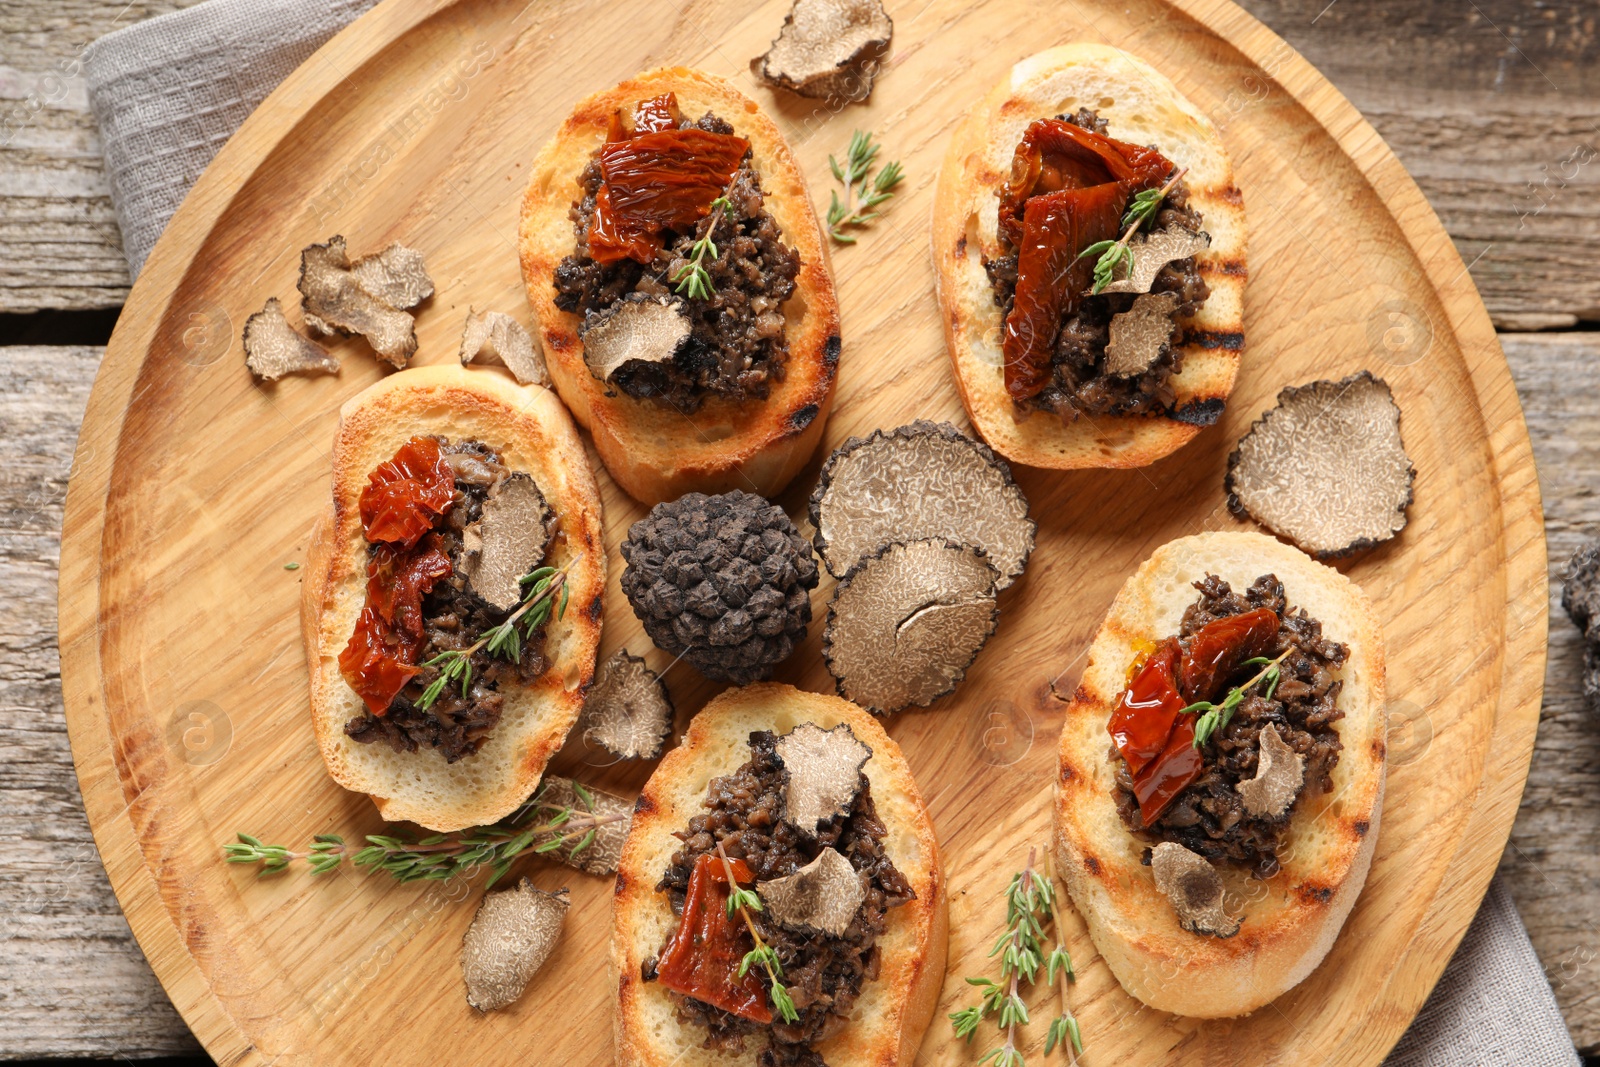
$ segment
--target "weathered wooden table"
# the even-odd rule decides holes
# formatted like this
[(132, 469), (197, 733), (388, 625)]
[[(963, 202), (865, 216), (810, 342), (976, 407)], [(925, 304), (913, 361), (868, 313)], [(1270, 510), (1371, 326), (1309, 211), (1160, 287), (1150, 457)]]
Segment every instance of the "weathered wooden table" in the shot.
[[(0, 617), (0, 1037), (0, 1059), (87, 1057), (141, 1058), (199, 1051), (147, 966), (105, 881), (81, 807), (62, 716), (55, 636), (56, 567), (61, 512), (77, 428), (106, 336), (129, 285), (77, 61), (86, 43), (116, 27), (192, 3), (109, 0), (11, 0), (0, 9), (0, 555)], [(1245, 5), (1320, 68), (1362, 110), (1410, 169), (1458, 245), (1497, 326), (1520, 391), (1540, 471), (1553, 580), (1577, 545), (1600, 532), (1600, 332), (1600, 126), (1600, 7), (1583, 0), (1246, 0)], [(1549, 666), (1540, 734), (1521, 810), (1501, 866), (1580, 1050), (1600, 1054), (1600, 723), (1580, 694), (1581, 644), (1560, 608), (1558, 581), (1552, 585)]]

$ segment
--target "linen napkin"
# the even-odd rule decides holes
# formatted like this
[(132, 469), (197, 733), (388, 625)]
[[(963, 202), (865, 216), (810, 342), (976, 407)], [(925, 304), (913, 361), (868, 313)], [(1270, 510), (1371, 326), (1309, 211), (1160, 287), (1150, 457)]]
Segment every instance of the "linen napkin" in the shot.
[[(373, 0), (208, 0), (200, 5), (125, 28), (96, 41), (85, 54), (85, 71), (130, 269), (135, 275), (187, 191), (222, 144), (276, 85), (339, 29), (372, 5)], [(1579, 1062), (1546, 978), (1512, 902), (1497, 879), (1433, 994), (1386, 1062), (1388, 1067), (1575, 1067)], [(1326, 1062), (1338, 1062), (1338, 1050), (1329, 1048)]]

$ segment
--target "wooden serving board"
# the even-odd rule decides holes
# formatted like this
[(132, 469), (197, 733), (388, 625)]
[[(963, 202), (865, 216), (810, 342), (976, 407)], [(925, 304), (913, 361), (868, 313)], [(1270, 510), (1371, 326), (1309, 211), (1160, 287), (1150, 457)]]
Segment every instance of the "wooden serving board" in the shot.
[[(611, 993), (605, 973), (609, 884), (557, 866), (526, 864), (537, 885), (573, 887), (566, 939), (519, 1005), (485, 1018), (466, 1007), (456, 955), (478, 891), (463, 885), (401, 886), (350, 870), (317, 882), (301, 871), (266, 882), (219, 861), (219, 846), (242, 829), (298, 848), (318, 831), (356, 838), (381, 826), (370, 803), (331, 784), (313, 742), (297, 616), (300, 556), (328, 491), (329, 448), (339, 404), (381, 374), (359, 342), (342, 343), (343, 374), (257, 386), (244, 369), (238, 330), (269, 295), (293, 304), (298, 250), (340, 232), (361, 252), (397, 239), (423, 250), (439, 291), (419, 317), (420, 364), (453, 360), (468, 306), (528, 316), (513, 244), (527, 163), (578, 97), (650, 66), (696, 64), (744, 85), (784, 127), (823, 206), (830, 182), (825, 161), (858, 128), (873, 130), (909, 175), (903, 192), (859, 245), (833, 251), (845, 332), (837, 399), (823, 452), (780, 500), (799, 519), (823, 454), (849, 436), (927, 416), (963, 424), (937, 316), (926, 228), (937, 167), (954, 122), (1018, 59), (1058, 42), (1108, 41), (1153, 61), (1222, 126), (1251, 222), (1246, 359), (1224, 421), (1170, 459), (1134, 472), (1015, 471), (1040, 527), (1028, 575), (1003, 596), (1000, 628), (955, 696), (887, 723), (915, 770), (940, 832), (951, 889), (951, 954), (941, 1013), (968, 1002), (963, 976), (989, 974), (1005, 881), (1047, 837), (1057, 729), (1089, 641), (1120, 583), (1154, 547), (1180, 534), (1241, 526), (1224, 507), (1223, 472), (1231, 445), (1284, 385), (1371, 368), (1392, 383), (1418, 474), (1410, 524), (1398, 540), (1342, 565), (1376, 602), (1388, 638), (1392, 725), (1388, 796), (1372, 875), (1333, 953), (1302, 986), (1246, 1019), (1202, 1024), (1146, 1009), (1123, 993), (1071, 918), (1086, 1063), (1378, 1063), (1420, 1007), (1477, 908), (1517, 807), (1537, 721), (1545, 651), (1545, 555), (1537, 482), (1513, 383), (1469, 276), (1425, 200), (1369, 125), (1291, 49), (1239, 9), (1220, 0), (1031, 4), (1018, 0), (894, 0), (895, 52), (870, 104), (838, 112), (754, 86), (746, 66), (780, 26), (787, 3), (524, 0), (389, 0), (320, 50), (255, 113), (204, 174), (147, 264), (113, 338), (88, 408), (67, 506), (61, 573), (62, 674), (75, 761), (100, 850), (133, 929), (177, 1006), (217, 1061), (343, 1064), (434, 1062), (603, 1064), (611, 1059)], [(620, 594), (617, 545), (641, 510), (601, 475), (612, 564), (603, 655), (625, 646), (663, 667)], [(650, 767), (608, 767), (574, 741), (555, 768), (617, 791), (638, 789)], [(818, 625), (778, 678), (827, 691)], [(982, 1051), (956, 1043), (940, 1014), (921, 1048), (926, 1063), (970, 1064)], [(681, 664), (665, 674), (684, 723), (716, 689)], [(813, 598), (820, 619), (833, 585), (826, 579)], [(1026, 1031), (1035, 1056), (1046, 1027)]]

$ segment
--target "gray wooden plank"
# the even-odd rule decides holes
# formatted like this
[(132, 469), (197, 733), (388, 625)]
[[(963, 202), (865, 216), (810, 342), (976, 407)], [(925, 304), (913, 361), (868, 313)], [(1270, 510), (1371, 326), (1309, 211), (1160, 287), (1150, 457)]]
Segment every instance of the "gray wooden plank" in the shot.
[(1581, 694), (1582, 644), (1580, 635), (1560, 607), (1560, 580), (1566, 561), (1585, 540), (1600, 534), (1600, 497), (1596, 493), (1600, 459), (1600, 333), (1570, 333), (1562, 335), (1502, 335), (1502, 343), (1516, 379), (1535, 452), (1546, 520), (1552, 582), (1549, 657), (1541, 719), (1527, 787), (1501, 868), (1578, 1047), (1586, 1053), (1600, 1053), (1600, 719)]
[(90, 833), (73, 769), (62, 707), (56, 637), (56, 591), (62, 506), (79, 425), (102, 350), (98, 348), (0, 347), (0, 588), (4, 589), (8, 609), (0, 613), (0, 825), (0, 999), (0, 1059), (76, 1056), (137, 1058), (200, 1051), (146, 963), (109, 886)]
[(11, 0), (0, 7), (0, 312), (60, 308), (116, 307), (125, 300), (130, 282), (84, 88), (80, 55), (93, 39), (148, 17), (190, 5), (198, 0)]

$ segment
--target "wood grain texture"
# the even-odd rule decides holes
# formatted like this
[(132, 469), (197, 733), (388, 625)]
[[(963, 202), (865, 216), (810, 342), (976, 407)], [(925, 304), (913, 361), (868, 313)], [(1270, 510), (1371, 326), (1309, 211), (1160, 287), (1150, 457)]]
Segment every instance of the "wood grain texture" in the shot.
[[(217, 862), (217, 845), (243, 827), (294, 842), (318, 831), (370, 832), (377, 823), (367, 802), (330, 785), (309, 736), (289, 563), (325, 499), (327, 453), (336, 405), (379, 373), (353, 342), (341, 377), (257, 388), (240, 365), (233, 329), (269, 295), (291, 297), (297, 250), (337, 226), (360, 250), (403, 238), (425, 252), (440, 292), (418, 322), (423, 362), (451, 360), (468, 305), (526, 313), (511, 243), (525, 162), (581, 94), (663, 61), (690, 62), (742, 81), (786, 5), (613, 3), (608, 19), (631, 32), (598, 39), (572, 3), (387, 3), (330, 45), (332, 62), (304, 66), (254, 115), (196, 187), (133, 293), (90, 400), (62, 546), (61, 649), (73, 754), (107, 870), (140, 941), (183, 1015), (219, 1062), (404, 1060), (429, 1053), (416, 1028), (376, 1029), (364, 1021), (405, 1011), (453, 1045), (469, 1033), (483, 1061), (608, 1062), (606, 998), (599, 970), (607, 886), (538, 868), (540, 886), (572, 883), (574, 921), (541, 984), (568, 990), (569, 1027), (551, 1037), (537, 990), (505, 1015), (473, 1019), (462, 998), (453, 955), (469, 916), (467, 885), (395, 888), (348, 872), (324, 884), (290, 877), (264, 885)], [(1335, 952), (1308, 982), (1246, 1021), (1200, 1025), (1143, 1010), (1124, 995), (1079, 933), (1081, 1017), (1107, 1060), (1229, 1063), (1243, 1041), (1267, 1064), (1337, 1047), (1346, 1063), (1377, 1063), (1423, 1000), (1478, 905), (1520, 797), (1543, 678), (1545, 555), (1530, 451), (1505, 362), (1459, 257), (1404, 169), (1331, 86), (1240, 10), (1211, 0), (1069, 7), (1044, 31), (1018, 0), (935, 0), (897, 8), (897, 56), (869, 106), (839, 116), (753, 89), (786, 128), (804, 169), (818, 184), (854, 125), (875, 129), (906, 163), (908, 186), (871, 238), (834, 260), (847, 338), (829, 441), (920, 416), (960, 419), (932, 299), (925, 220), (938, 159), (957, 115), (1023, 55), (1083, 34), (1154, 56), (1200, 107), (1215, 114), (1248, 78), (1271, 82), (1264, 104), (1234, 116), (1225, 130), (1250, 215), (1253, 273), (1245, 311), (1250, 367), (1222, 425), (1159, 466), (1119, 476), (1018, 471), (1042, 528), (1030, 573), (1003, 597), (1001, 630), (952, 700), (890, 723), (929, 797), (951, 871), (953, 935), (943, 1011), (965, 1001), (1001, 918), (995, 906), (1008, 873), (1045, 834), (1058, 699), (1116, 587), (1153, 546), (1193, 529), (1231, 527), (1220, 489), (1228, 447), (1283, 384), (1381, 362), (1405, 412), (1407, 444), (1420, 469), (1413, 522), (1399, 542), (1346, 565), (1375, 601), (1390, 639), (1392, 692), (1428, 711), (1434, 734), (1426, 752), (1396, 764), (1374, 872)], [(613, 585), (603, 651), (649, 648)], [(825, 688), (816, 630), (779, 679)], [(640, 509), (607, 486), (607, 546), (614, 547)], [(679, 664), (666, 675), (684, 715), (712, 692)], [(971, 1055), (936, 1025), (922, 1051), (931, 1062), (963, 1062)], [(601, 786), (636, 787), (646, 768), (598, 774)], [(362, 1033), (360, 1043), (318, 1042), (329, 1031)], [(782, 500), (798, 514), (806, 476)], [(1466, 620), (1441, 642), (1438, 618)], [(189, 740), (196, 713), (213, 731)]]
[[(1600, 318), (1600, 282), (1588, 268), (1600, 254), (1600, 209), (1595, 193), (1600, 160), (1577, 164), (1600, 147), (1600, 51), (1592, 6), (1585, 0), (1557, 0), (1532, 6), (1520, 0), (1480, 0), (1472, 5), (1426, 0), (1246, 0), (1244, 5), (1320, 69), (1372, 122), (1418, 181), (1467, 261), (1477, 260), (1471, 271), (1497, 324), (1510, 329), (1541, 328)], [(119, 25), (190, 4), (194, 0), (12, 0), (0, 16), (0, 311), (115, 306), (126, 296), (127, 276), (81, 81), (72, 65), (83, 44)], [(1257, 107), (1263, 83), (1241, 84), (1231, 106)]]
[(6, 1023), (0, 1030), (0, 1058), (60, 1056), (136, 1057), (197, 1051), (197, 1045), (146, 964), (102, 870), (73, 774), (61, 698), (56, 637), (57, 566), (62, 506), (81, 416), (102, 351), (97, 348), (4, 348), (0, 353), (0, 585), (6, 592), (7, 611), (0, 614), (0, 748), (6, 768), (0, 779), (0, 846), (7, 858), (0, 866), (0, 996)]
[(129, 277), (82, 77), (81, 54), (91, 41), (151, 16), (190, 6), (195, 0), (29, 0), (0, 8), (0, 312), (58, 308), (115, 307), (126, 299)]
[(1572, 334), (1563, 336), (1502, 335), (1502, 342), (1521, 394), (1540, 477), (1548, 537), (1551, 585), (1549, 658), (1540, 727), (1527, 788), (1501, 867), (1577, 1046), (1589, 1055), (1600, 1051), (1600, 803), (1600, 719), (1581, 694), (1582, 637), (1560, 608), (1560, 584), (1566, 562), (1581, 544), (1600, 533), (1600, 498), (1596, 495), (1595, 472), (1600, 469), (1600, 334)]

